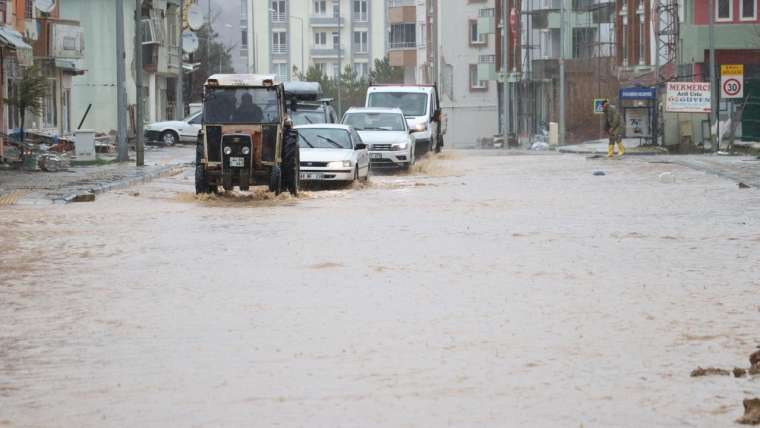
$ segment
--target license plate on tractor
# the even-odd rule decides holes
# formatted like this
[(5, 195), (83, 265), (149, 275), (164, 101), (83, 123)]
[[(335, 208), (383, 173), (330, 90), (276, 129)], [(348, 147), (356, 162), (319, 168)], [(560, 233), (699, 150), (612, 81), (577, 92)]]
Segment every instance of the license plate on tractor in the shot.
[(229, 163), (230, 167), (244, 167), (244, 158), (242, 157), (230, 157), (229, 159)]

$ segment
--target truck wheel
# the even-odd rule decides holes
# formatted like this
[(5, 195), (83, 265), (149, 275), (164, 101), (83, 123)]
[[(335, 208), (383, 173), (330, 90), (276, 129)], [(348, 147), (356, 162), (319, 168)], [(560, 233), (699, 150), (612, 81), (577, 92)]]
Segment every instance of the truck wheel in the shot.
[(203, 154), (203, 148), (202, 144), (197, 144), (196, 153), (195, 180), (195, 186), (196, 194), (204, 194), (210, 192), (208, 181), (204, 165), (202, 162)]
[(300, 159), (298, 143), (298, 133), (294, 130), (290, 129), (285, 132), (282, 151), (282, 179), (284, 187), (294, 196), (297, 196), (300, 186)]

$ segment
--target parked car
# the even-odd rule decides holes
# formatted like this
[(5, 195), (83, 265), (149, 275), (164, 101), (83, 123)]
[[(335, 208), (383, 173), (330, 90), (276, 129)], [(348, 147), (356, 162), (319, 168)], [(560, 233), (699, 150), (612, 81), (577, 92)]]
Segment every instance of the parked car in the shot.
[(337, 124), (298, 125), (300, 156), (300, 178), (302, 182), (313, 181), (339, 181), (352, 182), (356, 180), (369, 180), (369, 156), (367, 148), (357, 131), (349, 126)]
[(315, 124), (326, 123), (338, 123), (338, 117), (336, 112), (332, 105), (332, 99), (326, 98), (322, 98), (322, 92), (321, 85), (317, 82), (285, 82), (284, 87), (287, 100), (287, 111), (289, 116), (295, 125)]
[(144, 134), (146, 141), (161, 142), (167, 145), (173, 145), (180, 142), (196, 143), (200, 131), (202, 126), (202, 111), (198, 111), (188, 116), (184, 119), (180, 121), (169, 121), (157, 122), (146, 125), (144, 130)]
[(362, 140), (368, 147), (371, 168), (396, 168), (407, 169), (415, 163), (415, 142), (403, 113), (400, 108), (368, 108), (350, 108), (343, 117), (342, 123), (357, 130)]
[(441, 152), (444, 142), (445, 122), (442, 114), (436, 85), (372, 85), (368, 88), (365, 107), (383, 107), (390, 108), (397, 107), (401, 109), (406, 117), (408, 126), (412, 130), (417, 147), (417, 152), (421, 154), (428, 151)]

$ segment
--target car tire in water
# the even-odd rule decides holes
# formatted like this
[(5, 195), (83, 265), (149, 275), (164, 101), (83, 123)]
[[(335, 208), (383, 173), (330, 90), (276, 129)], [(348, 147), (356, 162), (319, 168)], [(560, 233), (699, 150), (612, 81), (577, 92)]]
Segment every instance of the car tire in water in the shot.
[(203, 145), (199, 143), (196, 148), (196, 155), (195, 178), (195, 186), (196, 194), (203, 194), (212, 192), (209, 186), (208, 180), (204, 166), (202, 162), (203, 156)]
[(286, 129), (284, 135), (282, 153), (282, 181), (283, 185), (293, 196), (297, 196), (300, 189), (300, 159), (298, 141), (298, 134), (296, 130), (292, 129)]
[(174, 131), (168, 130), (164, 131), (161, 135), (161, 140), (165, 145), (170, 146), (175, 145), (179, 140), (178, 136)]

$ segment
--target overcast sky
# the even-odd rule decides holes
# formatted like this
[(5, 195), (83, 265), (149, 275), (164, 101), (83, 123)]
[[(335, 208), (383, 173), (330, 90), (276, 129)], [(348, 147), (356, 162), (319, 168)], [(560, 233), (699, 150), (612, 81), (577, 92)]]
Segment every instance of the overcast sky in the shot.
[(212, 16), (219, 13), (219, 16), (214, 24), (214, 29), (220, 33), (226, 47), (236, 46), (231, 52), (234, 67), (236, 72), (245, 72), (246, 65), (244, 60), (240, 56), (240, 52), (241, 32), (240, 28), (241, 10), (241, 0), (203, 0), (199, 0), (199, 5), (203, 8), (204, 14), (207, 10), (209, 1), (211, 1)]

